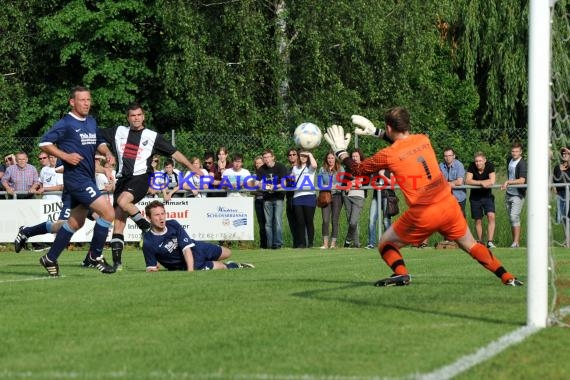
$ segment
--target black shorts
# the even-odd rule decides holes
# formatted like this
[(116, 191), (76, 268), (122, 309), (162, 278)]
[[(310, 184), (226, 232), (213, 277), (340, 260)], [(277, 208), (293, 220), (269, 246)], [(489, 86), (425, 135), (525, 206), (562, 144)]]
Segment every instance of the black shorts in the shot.
[(113, 207), (117, 207), (117, 201), (121, 193), (128, 192), (132, 194), (134, 199), (132, 203), (137, 203), (146, 196), (149, 188), (149, 174), (144, 174), (131, 177), (119, 178), (117, 181), (115, 186)]
[(471, 215), (472, 219), (482, 219), (485, 214), (491, 213), (495, 213), (494, 195), (491, 194), (489, 197), (485, 197), (480, 199), (470, 199)]

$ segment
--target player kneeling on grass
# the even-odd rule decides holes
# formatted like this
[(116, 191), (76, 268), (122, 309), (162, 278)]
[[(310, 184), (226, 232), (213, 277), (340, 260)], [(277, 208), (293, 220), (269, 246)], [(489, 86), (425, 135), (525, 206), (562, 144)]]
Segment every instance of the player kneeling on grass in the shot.
[(457, 242), (459, 246), (488, 270), (495, 274), (505, 285), (514, 286), (524, 285), (507, 271), (487, 247), (475, 241), (468, 227), (460, 208), (440, 170), (436, 156), (429, 138), (422, 134), (410, 134), (409, 112), (401, 107), (395, 107), (385, 112), (385, 130), (378, 129), (366, 118), (356, 115), (352, 115), (352, 121), (356, 126), (355, 134), (375, 136), (384, 139), (392, 145), (379, 151), (371, 157), (359, 163), (354, 162), (346, 151), (350, 138), (350, 134), (345, 135), (342, 127), (334, 125), (328, 129), (325, 138), (338, 158), (349, 172), (356, 176), (363, 176), (375, 173), (382, 169), (387, 169), (394, 174), (409, 207), (393, 225), (383, 234), (379, 243), (379, 254), (393, 272), (392, 276), (375, 282), (375, 286), (395, 286), (408, 285), (411, 279), (399, 249), (407, 245), (418, 245), (436, 231), (449, 239)]
[(151, 224), (151, 230), (143, 233), (143, 253), (146, 260), (146, 272), (155, 272), (159, 270), (159, 263), (168, 270), (183, 270), (187, 271), (202, 270), (246, 268), (254, 268), (253, 264), (230, 262), (225, 263), (221, 261), (230, 257), (231, 249), (210, 243), (196, 241), (190, 238), (182, 226), (175, 220), (167, 220), (164, 205), (161, 201), (154, 201), (145, 206), (145, 213)]

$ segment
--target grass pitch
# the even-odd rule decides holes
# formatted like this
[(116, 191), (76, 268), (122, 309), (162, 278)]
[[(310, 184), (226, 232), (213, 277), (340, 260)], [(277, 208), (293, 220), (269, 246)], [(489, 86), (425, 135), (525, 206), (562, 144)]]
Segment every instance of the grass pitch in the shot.
[[(3, 302), (0, 317), (0, 379), (193, 379), (399, 379), (421, 377), (476, 351), (526, 324), (526, 288), (507, 287), (462, 251), (404, 249), (404, 257), (413, 277), (411, 287), (374, 288), (372, 282), (391, 273), (374, 250), (355, 249), (319, 250), (234, 250), (232, 260), (255, 263), (255, 269), (221, 271), (145, 273), (141, 251), (129, 251), (124, 254), (124, 271), (111, 275), (78, 267), (84, 252), (65, 252), (60, 259), (61, 278), (50, 279), (38, 263), (39, 253), (0, 253), (0, 298)], [(552, 327), (541, 331), (523, 342), (460, 375), (464, 379), (513, 379), (534, 378), (563, 379), (570, 373), (570, 329)], [(509, 270), (526, 281), (526, 250), (498, 249), (495, 253)], [(567, 262), (570, 254), (561, 248), (556, 253)]]

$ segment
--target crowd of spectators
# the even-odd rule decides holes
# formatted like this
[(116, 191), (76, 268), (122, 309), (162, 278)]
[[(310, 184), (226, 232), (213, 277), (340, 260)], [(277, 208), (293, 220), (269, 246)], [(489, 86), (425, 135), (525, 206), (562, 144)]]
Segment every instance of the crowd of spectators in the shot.
[[(270, 148), (254, 158), (251, 167), (240, 153), (231, 153), (222, 145), (215, 152), (206, 152), (203, 157), (191, 157), (192, 170), (182, 174), (171, 157), (162, 161), (159, 155), (153, 156), (152, 167), (167, 183), (162, 191), (150, 186), (147, 196), (168, 200), (175, 197), (209, 197), (232, 196), (253, 197), (260, 248), (279, 249), (283, 247), (283, 213), (285, 212), (291, 238), (291, 248), (310, 248), (314, 246), (315, 233), (314, 220), (317, 210), (316, 201), (320, 188), (331, 191), (331, 202), (321, 207), (321, 249), (336, 249), (339, 245), (338, 240), (343, 238), (340, 245), (349, 248), (361, 248), (359, 225), (367, 196), (371, 197), (368, 215), (367, 244), (362, 246), (368, 249), (376, 248), (378, 240), (378, 222), (385, 230), (389, 228), (393, 217), (388, 209), (388, 199), (398, 195), (390, 186), (383, 186), (383, 178), (393, 183), (390, 173), (382, 171), (375, 177), (377, 186), (382, 186), (382, 191), (358, 189), (332, 152), (327, 152), (318, 162), (311, 152), (291, 148), (286, 151), (286, 167)], [(507, 179), (498, 187), (494, 164), (488, 161), (484, 152), (475, 152), (472, 160), (465, 165), (458, 159), (452, 146), (443, 150), (440, 169), (459, 205), (464, 216), (473, 219), (476, 239), (495, 249), (495, 224), (496, 216), (494, 188), (499, 187), (505, 191), (505, 207), (511, 227), (512, 239), (509, 247), (516, 248), (521, 245), (520, 236), (521, 215), (526, 194), (525, 187), (527, 176), (527, 170), (521, 143), (513, 143), (507, 163)], [(56, 158), (41, 151), (37, 158), (41, 166), (40, 171), (30, 164), (26, 151), (4, 156), (4, 163), (0, 165), (0, 191), (4, 191), (7, 198), (26, 199), (37, 197), (59, 199), (63, 186), (63, 177)], [(567, 230), (570, 211), (568, 200), (570, 193), (564, 185), (553, 189), (556, 194), (556, 221)], [(553, 172), (553, 184), (570, 183), (570, 149), (565, 147), (558, 152), (560, 156)], [(103, 157), (96, 157), (97, 181), (100, 190), (110, 193), (114, 191), (114, 184), (106, 173), (113, 170)], [(347, 223), (346, 236), (340, 237), (340, 221), (343, 207)], [(362, 151), (357, 149), (350, 154), (356, 162), (365, 159)], [(180, 190), (179, 182), (181, 176), (188, 176), (194, 173)], [(201, 179), (202, 175), (214, 178), (206, 186)], [(350, 190), (338, 189), (348, 183), (353, 184)], [(467, 200), (469, 200), (469, 215), (467, 211)], [(247, 178), (247, 183), (241, 181)]]

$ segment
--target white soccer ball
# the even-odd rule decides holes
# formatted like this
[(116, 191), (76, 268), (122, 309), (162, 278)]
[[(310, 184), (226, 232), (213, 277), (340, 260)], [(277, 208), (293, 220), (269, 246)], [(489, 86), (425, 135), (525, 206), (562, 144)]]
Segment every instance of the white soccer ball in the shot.
[(306, 122), (301, 124), (295, 129), (294, 134), (294, 141), (296, 145), (304, 149), (310, 150), (319, 146), (321, 142), (322, 137), (322, 133), (318, 126), (310, 122)]

